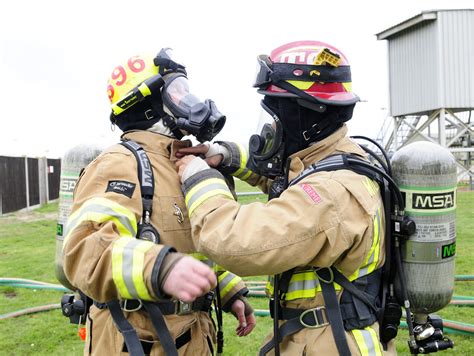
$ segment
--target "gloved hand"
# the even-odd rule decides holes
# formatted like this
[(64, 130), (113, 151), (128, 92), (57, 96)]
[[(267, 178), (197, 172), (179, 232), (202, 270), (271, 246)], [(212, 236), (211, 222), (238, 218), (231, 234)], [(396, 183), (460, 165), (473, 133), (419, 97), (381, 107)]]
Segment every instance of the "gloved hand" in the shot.
[(199, 172), (210, 168), (208, 164), (202, 159), (193, 155), (187, 155), (180, 159), (175, 162), (181, 182), (183, 183), (190, 177), (195, 174)]
[(236, 334), (240, 337), (250, 334), (256, 325), (256, 319), (252, 308), (248, 302), (244, 302), (244, 300), (236, 299), (231, 307), (231, 313), (235, 316), (239, 323), (236, 329)]
[(189, 256), (184, 256), (177, 261), (166, 276), (162, 284), (162, 289), (164, 293), (185, 302), (191, 302), (215, 288), (217, 281), (214, 271), (206, 265), (199, 261)]
[(201, 155), (205, 157), (205, 162), (211, 167), (216, 168), (223, 164), (228, 164), (230, 161), (230, 152), (223, 144), (206, 142), (193, 147), (181, 148), (176, 153), (176, 158), (181, 158), (187, 155), (194, 155), (198, 156)]

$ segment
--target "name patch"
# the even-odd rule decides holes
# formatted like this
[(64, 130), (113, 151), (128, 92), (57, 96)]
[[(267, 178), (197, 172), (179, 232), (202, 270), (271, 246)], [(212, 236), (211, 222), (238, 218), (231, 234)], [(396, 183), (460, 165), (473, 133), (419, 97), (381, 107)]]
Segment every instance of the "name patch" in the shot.
[(113, 192), (127, 196), (129, 198), (131, 198), (134, 192), (136, 185), (136, 184), (129, 182), (116, 180), (118, 181), (109, 181), (107, 187), (106, 192)]
[(311, 185), (303, 183), (299, 184), (299, 185), (303, 190), (310, 198), (313, 202), (317, 204), (321, 202), (322, 200), (318, 193), (315, 190)]

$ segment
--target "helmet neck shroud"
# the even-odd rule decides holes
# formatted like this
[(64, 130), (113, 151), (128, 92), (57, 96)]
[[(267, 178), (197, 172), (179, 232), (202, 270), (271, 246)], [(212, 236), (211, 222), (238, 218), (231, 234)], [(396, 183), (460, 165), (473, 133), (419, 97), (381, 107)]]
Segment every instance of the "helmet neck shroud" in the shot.
[(329, 105), (325, 105), (325, 110), (321, 112), (313, 107), (312, 103), (307, 103), (300, 99), (294, 98), (270, 96), (266, 95), (263, 100), (266, 105), (280, 118), (283, 128), (283, 142), (285, 147), (284, 160), (286, 160), (289, 156), (310, 146), (310, 144), (320, 141), (333, 133), (352, 117), (353, 111), (355, 104), (341, 106)]

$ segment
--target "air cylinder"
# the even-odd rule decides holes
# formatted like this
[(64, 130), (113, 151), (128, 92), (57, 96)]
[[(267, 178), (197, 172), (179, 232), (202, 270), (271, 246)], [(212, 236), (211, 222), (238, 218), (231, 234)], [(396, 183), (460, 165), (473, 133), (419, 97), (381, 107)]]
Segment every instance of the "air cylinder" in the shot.
[(455, 218), (456, 202), (457, 170), (455, 158), (447, 149), (430, 142), (415, 142), (404, 147), (397, 151), (392, 158), (392, 164), (393, 176), (400, 189), (405, 200), (405, 213), (416, 222), (416, 231), (402, 246), (402, 258), (408, 296), (413, 313), (421, 319), (428, 314), (438, 311), (444, 307), (450, 302), (454, 288), (456, 233)]
[(94, 159), (100, 154), (102, 150), (99, 146), (86, 144), (82, 144), (72, 148), (66, 152), (61, 162), (60, 190), (58, 219), (56, 233), (56, 244), (55, 271), (56, 277), (60, 283), (74, 291), (75, 289), (69, 282), (64, 274), (63, 265), (63, 252), (62, 247), (64, 238), (63, 234), (66, 226), (66, 223), (71, 211), (73, 202), (73, 193), (78, 179), (83, 169)]

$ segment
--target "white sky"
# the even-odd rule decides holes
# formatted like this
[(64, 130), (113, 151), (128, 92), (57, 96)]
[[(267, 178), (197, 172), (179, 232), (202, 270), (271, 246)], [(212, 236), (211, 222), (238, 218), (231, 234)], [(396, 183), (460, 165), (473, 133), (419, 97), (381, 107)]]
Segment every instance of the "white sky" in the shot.
[(91, 1), (16, 0), (2, 3), (0, 16), (0, 155), (61, 157), (68, 149), (80, 143), (100, 142), (104, 147), (117, 141), (121, 133), (118, 128), (112, 133), (108, 119), (110, 110), (105, 84), (113, 68), (132, 55), (145, 52), (157, 53), (162, 47), (172, 47), (187, 67), (191, 90), (201, 98), (212, 98), (227, 117), (226, 126), (217, 138), (246, 142), (257, 126), (261, 97), (252, 86), (257, 54), (267, 54), (280, 45), (295, 40), (319, 40), (332, 44), (344, 52), (352, 66), (353, 89), (364, 101), (356, 106), (354, 118), (349, 122), (350, 134), (362, 134), (375, 137), (387, 114), (388, 98), (387, 42), (376, 40), (376, 34), (425, 10), (454, 8), (473, 8), (471, 0), (428, 0), (358, 1), (350, 0), (328, 1), (315, 0), (231, 1), (222, 0), (122, 1), (101, 0)]

